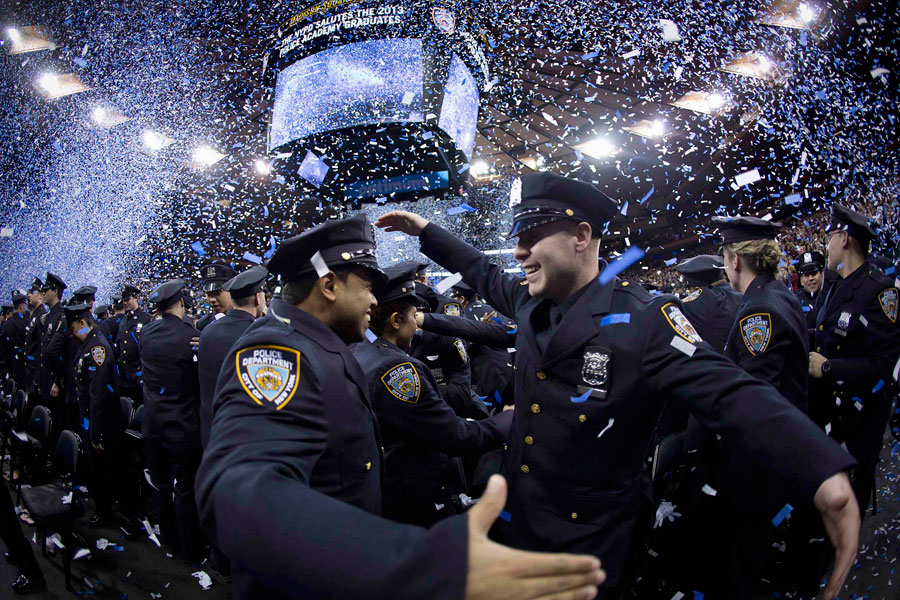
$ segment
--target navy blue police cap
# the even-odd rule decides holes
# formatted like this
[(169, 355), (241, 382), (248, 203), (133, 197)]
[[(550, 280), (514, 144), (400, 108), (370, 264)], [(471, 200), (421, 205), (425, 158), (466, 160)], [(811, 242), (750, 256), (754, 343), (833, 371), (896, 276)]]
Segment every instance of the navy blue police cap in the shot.
[(618, 204), (606, 194), (594, 186), (590, 184), (551, 173), (543, 172), (521, 177), (521, 187), (515, 182), (511, 194), (510, 204), (513, 209), (513, 226), (507, 237), (513, 237), (535, 227), (563, 219), (569, 219), (579, 222), (588, 222), (592, 227), (595, 234), (599, 233), (618, 211)]
[(723, 245), (752, 240), (764, 240), (769, 239), (774, 240), (781, 227), (781, 223), (750, 216), (742, 216), (728, 217), (716, 216), (711, 220), (717, 226), (720, 239), (719, 243)]
[(867, 217), (859, 213), (835, 202), (832, 206), (832, 219), (827, 231), (846, 231), (851, 236), (866, 246), (876, 235)]
[(237, 275), (237, 271), (227, 264), (221, 261), (214, 261), (200, 267), (200, 275), (202, 282), (202, 287), (204, 292), (212, 292), (222, 289), (223, 285)]
[(810, 274), (820, 272), (824, 270), (826, 263), (826, 259), (824, 255), (816, 251), (812, 251), (810, 252), (806, 252), (801, 255), (797, 266), (797, 271), (802, 274)]
[(59, 292), (61, 292), (66, 289), (67, 286), (63, 280), (59, 277), (51, 272), (47, 272), (44, 284), (42, 290), (55, 289)]
[(265, 267), (259, 266), (255, 266), (237, 275), (224, 284), (222, 289), (229, 292), (232, 298), (244, 298), (256, 295), (257, 293), (265, 291), (265, 286), (269, 273)]
[(281, 243), (278, 247), (266, 266), (269, 272), (280, 275), (284, 282), (309, 274), (318, 272), (316, 264), (321, 268), (328, 268), (340, 266), (360, 266), (370, 269), (376, 276), (376, 281), (383, 282), (386, 278), (384, 272), (379, 268), (375, 252), (376, 244), (374, 230), (365, 213), (359, 213), (349, 218), (341, 220), (329, 220)]
[(693, 285), (699, 286), (712, 284), (720, 280), (725, 276), (724, 271), (724, 262), (722, 257), (718, 255), (700, 255), (688, 259), (678, 264), (674, 269), (682, 275)]
[(73, 292), (73, 299), (76, 303), (87, 302), (95, 299), (95, 296), (97, 289), (95, 286), (82, 286)]
[(44, 285), (40, 278), (35, 277), (33, 280), (29, 289), (29, 293), (30, 292), (42, 291)]
[(416, 293), (416, 283), (417, 268), (415, 263), (410, 261), (384, 268), (387, 280), (376, 289), (376, 297), (379, 303), (383, 304), (402, 299), (408, 300), (410, 304), (420, 305), (425, 302)]
[(164, 310), (172, 306), (182, 299), (182, 291), (186, 285), (183, 279), (171, 279), (162, 284), (152, 291), (149, 297), (150, 301), (156, 304), (158, 310)]
[(27, 301), (27, 295), (23, 291), (19, 290), (14, 290), (11, 296), (11, 300), (14, 305)]
[(190, 292), (185, 288), (182, 292), (182, 298), (184, 305), (185, 309), (193, 308), (194, 302)]
[(94, 315), (99, 316), (104, 314), (108, 312), (110, 308), (108, 304), (99, 304), (95, 306), (94, 311)]
[(89, 304), (83, 303), (75, 303), (64, 307), (64, 312), (66, 320), (67, 326), (71, 327), (72, 323), (80, 319), (84, 319), (90, 322), (91, 309)]
[(415, 270), (414, 272), (416, 277), (421, 277), (426, 275), (427, 268), (430, 266), (430, 263), (417, 261), (403, 261), (391, 266), (395, 267), (405, 266), (414, 266)]
[(123, 301), (131, 297), (136, 297), (141, 294), (141, 290), (135, 286), (128, 284), (123, 286), (121, 293), (121, 297)]
[(2, 308), (2, 312), (5, 314), (6, 313), (12, 312), (14, 305), (11, 303), (3, 302), (5, 303), (0, 304), (0, 308)]
[(474, 289), (461, 281), (451, 287), (451, 293), (456, 296), (461, 296), (468, 300), (470, 300), (475, 297), (476, 293)]

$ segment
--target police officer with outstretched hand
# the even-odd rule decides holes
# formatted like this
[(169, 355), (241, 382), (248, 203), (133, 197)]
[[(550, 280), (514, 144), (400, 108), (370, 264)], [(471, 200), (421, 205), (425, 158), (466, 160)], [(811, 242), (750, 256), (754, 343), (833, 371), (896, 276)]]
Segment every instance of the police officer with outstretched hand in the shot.
[(860, 523), (858, 510), (845, 472), (855, 461), (769, 385), (747, 374), (700, 339), (673, 296), (652, 296), (639, 286), (600, 272), (599, 232), (618, 211), (618, 204), (593, 186), (546, 172), (525, 177), (513, 189), (514, 225), (510, 235), (519, 237), (514, 256), (525, 271), (525, 279), (507, 274), (478, 250), (418, 215), (395, 210), (379, 218), (375, 225), (421, 237), (421, 252), (451, 272), (460, 272), (465, 282), (501, 313), (515, 317), (518, 324), (515, 393), (516, 412), (503, 471), (511, 484), (506, 519), (499, 521), (492, 532), (498, 540), (526, 549), (586, 552), (601, 558), (610, 578), (602, 593), (611, 598), (624, 592), (653, 511), (644, 458), (663, 398), (686, 403), (700, 422), (742, 448), (759, 467), (785, 480), (797, 502), (817, 506), (836, 551), (836, 564), (824, 597), (834, 599), (843, 584), (856, 553)]

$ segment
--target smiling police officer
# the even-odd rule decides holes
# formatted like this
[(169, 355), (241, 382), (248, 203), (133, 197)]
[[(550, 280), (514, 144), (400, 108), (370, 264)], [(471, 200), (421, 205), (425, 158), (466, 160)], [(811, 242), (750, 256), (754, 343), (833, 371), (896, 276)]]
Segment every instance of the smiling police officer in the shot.
[(421, 251), (451, 272), (461, 272), (464, 280), (502, 314), (515, 315), (518, 326), (515, 400), (516, 412), (503, 471), (510, 481), (509, 517), (495, 526), (496, 538), (522, 548), (587, 552), (602, 558), (609, 577), (605, 595), (619, 594), (628, 582), (629, 557), (640, 547), (652, 508), (645, 456), (662, 401), (668, 397), (688, 404), (701, 423), (745, 449), (759, 466), (787, 481), (799, 502), (815, 504), (822, 514), (837, 552), (837, 566), (825, 595), (833, 599), (850, 569), (858, 544), (859, 514), (844, 470), (855, 462), (768, 384), (750, 376), (701, 340), (673, 296), (652, 296), (638, 285), (599, 273), (599, 233), (618, 210), (618, 204), (593, 186), (545, 172), (525, 177), (513, 189), (514, 225), (510, 235), (519, 237), (515, 255), (527, 277), (507, 275), (478, 250), (420, 216), (399, 210), (380, 217), (375, 225), (421, 237)]

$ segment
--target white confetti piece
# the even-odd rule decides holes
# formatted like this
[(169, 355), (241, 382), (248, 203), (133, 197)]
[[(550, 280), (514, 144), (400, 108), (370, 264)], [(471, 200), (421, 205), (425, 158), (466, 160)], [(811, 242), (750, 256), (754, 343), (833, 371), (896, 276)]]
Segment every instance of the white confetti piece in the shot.
[(197, 578), (199, 584), (204, 590), (210, 588), (213, 583), (209, 575), (204, 571), (192, 572), (192, 576)]
[(701, 490), (704, 493), (711, 496), (716, 496), (717, 494), (717, 490), (716, 490), (707, 484), (704, 484)]
[(3, 227), (1, 228), (0, 229), (0, 238), (7, 237), (12, 237), (14, 231), (13, 227)]
[(598, 432), (597, 438), (599, 438), (608, 430), (613, 426), (615, 418), (610, 418), (608, 423), (604, 429), (599, 433)]
[(462, 274), (457, 272), (443, 279), (435, 285), (434, 290), (439, 294), (443, 294), (458, 283), (462, 281)]
[(742, 187), (756, 182), (760, 180), (761, 176), (758, 169), (754, 169), (744, 172), (738, 175), (734, 179), (735, 183), (738, 187)]
[(662, 37), (665, 42), (675, 42), (683, 40), (679, 33), (677, 25), (673, 21), (666, 19), (662, 19), (658, 22), (662, 29)]
[(313, 254), (310, 260), (318, 276), (319, 277), (323, 277), (328, 274), (329, 270), (326, 264), (319, 251)]

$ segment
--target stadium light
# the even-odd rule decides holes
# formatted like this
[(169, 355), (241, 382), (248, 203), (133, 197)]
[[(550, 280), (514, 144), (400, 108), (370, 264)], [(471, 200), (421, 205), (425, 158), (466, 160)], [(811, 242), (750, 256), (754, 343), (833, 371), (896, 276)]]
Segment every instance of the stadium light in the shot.
[(596, 159), (603, 159), (614, 155), (618, 150), (614, 143), (606, 137), (598, 137), (576, 147), (581, 152)]
[(266, 176), (270, 174), (271, 170), (271, 164), (266, 160), (261, 158), (254, 161), (254, 170), (256, 174), (262, 176)]
[(105, 108), (101, 107), (95, 107), (92, 113), (92, 117), (93, 121), (97, 124), (101, 124), (105, 121), (108, 116), (108, 112)]
[(142, 141), (145, 148), (153, 152), (158, 151), (167, 147), (174, 143), (175, 140), (163, 134), (153, 130), (147, 129), (142, 132)]
[(486, 162), (481, 160), (475, 162), (471, 165), (469, 170), (473, 177), (478, 178), (483, 176), (489, 173), (490, 168)]
[(10, 39), (13, 43), (17, 43), (21, 41), (22, 37), (20, 32), (14, 27), (7, 28), (7, 34)]
[(194, 163), (198, 166), (203, 167), (207, 167), (211, 166), (226, 156), (207, 145), (198, 147), (194, 150), (192, 158)]

